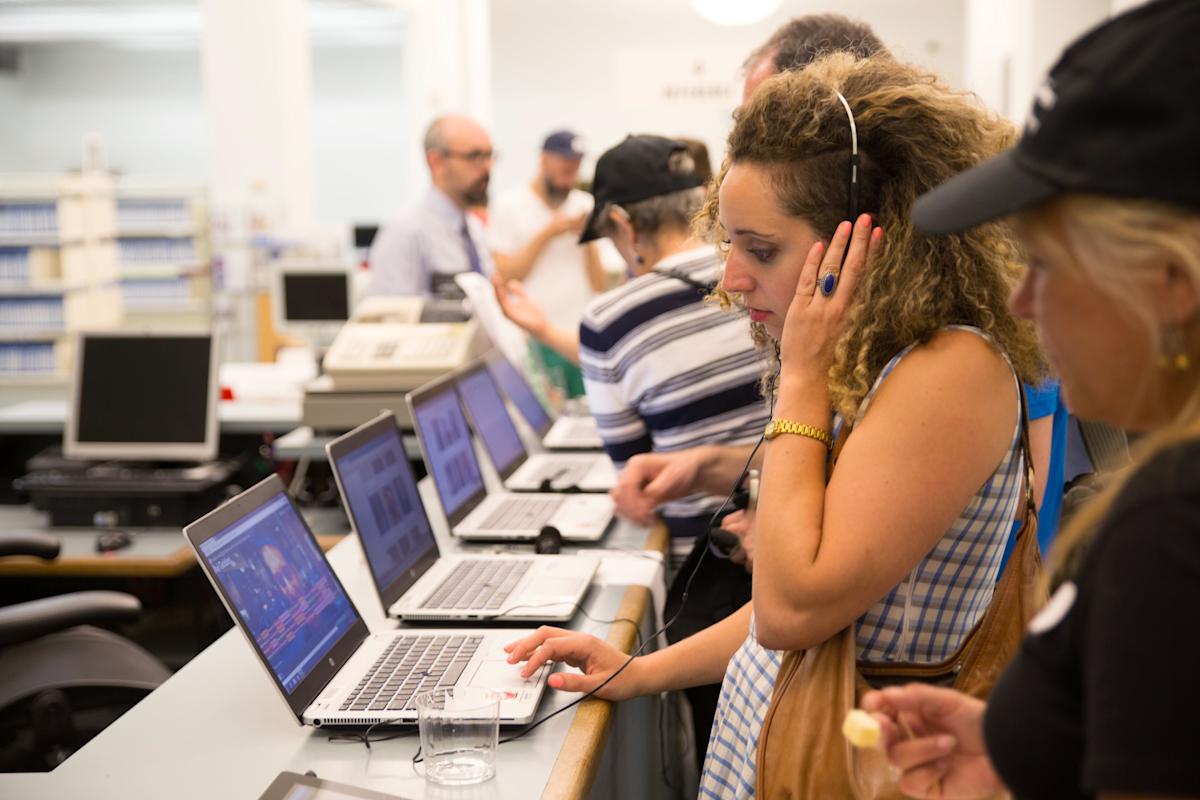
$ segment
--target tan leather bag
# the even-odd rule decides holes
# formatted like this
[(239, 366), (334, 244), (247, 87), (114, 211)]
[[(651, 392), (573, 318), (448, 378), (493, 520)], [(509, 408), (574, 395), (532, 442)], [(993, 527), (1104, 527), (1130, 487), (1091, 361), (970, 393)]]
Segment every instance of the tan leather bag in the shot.
[(939, 682), (976, 697), (985, 698), (1020, 645), (1029, 620), (1045, 600), (1039, 585), (1040, 561), (1028, 439), (1028, 422), (1023, 391), (1021, 395), (1021, 444), (1026, 464), (1024, 520), (1015, 546), (986, 613), (951, 658), (936, 664), (904, 665), (856, 663), (856, 641), (854, 625), (813, 649), (785, 653), (759, 740), (757, 759), (756, 794), (765, 800), (889, 800), (903, 798), (881, 750), (854, 750), (840, 733), (846, 713), (857, 706), (863, 693), (875, 685), (919, 681)]

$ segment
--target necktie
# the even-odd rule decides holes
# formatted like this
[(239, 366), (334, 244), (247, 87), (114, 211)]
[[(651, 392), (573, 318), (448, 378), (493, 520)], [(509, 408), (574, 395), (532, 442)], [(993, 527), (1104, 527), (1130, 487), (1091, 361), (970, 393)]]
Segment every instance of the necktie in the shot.
[(481, 264), (479, 256), (470, 234), (466, 218), (464, 216), (462, 230), (464, 246), (471, 271), (482, 274)]

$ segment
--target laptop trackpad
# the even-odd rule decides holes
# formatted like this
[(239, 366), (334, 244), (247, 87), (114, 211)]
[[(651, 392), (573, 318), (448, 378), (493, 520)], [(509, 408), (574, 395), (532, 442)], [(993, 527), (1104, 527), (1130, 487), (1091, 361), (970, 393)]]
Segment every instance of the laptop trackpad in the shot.
[(521, 689), (536, 685), (537, 673), (529, 679), (521, 679), (520, 674), (521, 666), (509, 664), (505, 661), (493, 660), (486, 660), (480, 664), (470, 682), (470, 686), (475, 687), (501, 690), (514, 689)]
[(531, 596), (550, 598), (563, 598), (572, 599), (577, 592), (580, 582), (580, 577), (560, 577), (540, 576), (537, 580), (530, 585), (527, 591)]

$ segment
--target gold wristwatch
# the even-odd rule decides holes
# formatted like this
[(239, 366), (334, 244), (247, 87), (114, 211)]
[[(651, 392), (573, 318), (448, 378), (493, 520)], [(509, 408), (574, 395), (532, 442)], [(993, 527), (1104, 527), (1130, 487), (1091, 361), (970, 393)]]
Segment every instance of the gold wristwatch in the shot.
[(771, 440), (782, 434), (794, 434), (815, 440), (823, 444), (828, 448), (832, 450), (833, 442), (831, 434), (823, 429), (807, 424), (785, 419), (772, 419), (766, 425), (763, 435), (766, 440)]

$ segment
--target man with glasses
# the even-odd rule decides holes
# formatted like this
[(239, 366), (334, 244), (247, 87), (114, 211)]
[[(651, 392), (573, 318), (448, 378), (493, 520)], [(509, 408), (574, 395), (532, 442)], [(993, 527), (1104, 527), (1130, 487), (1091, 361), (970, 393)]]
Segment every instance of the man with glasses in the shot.
[(490, 173), (495, 154), (487, 130), (466, 116), (448, 114), (437, 118), (427, 128), (424, 138), (424, 148), (432, 185), (413, 206), (380, 228), (369, 253), (370, 280), (369, 293), (373, 295), (417, 295), (429, 297), (462, 297), (453, 279), (454, 274), (473, 271), (491, 276), (493, 265), (482, 224), (467, 209), (486, 204)]

